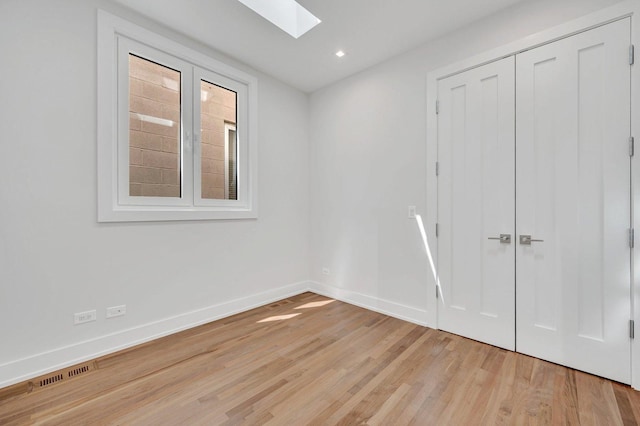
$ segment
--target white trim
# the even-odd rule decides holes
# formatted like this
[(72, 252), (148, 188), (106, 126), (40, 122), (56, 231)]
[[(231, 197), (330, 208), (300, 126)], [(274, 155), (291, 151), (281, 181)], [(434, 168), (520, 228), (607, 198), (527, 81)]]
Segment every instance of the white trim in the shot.
[(383, 299), (312, 281), (302, 281), (257, 294), (206, 307), (84, 341), (37, 354), (0, 365), (0, 389), (18, 383), (61, 369), (84, 362), (163, 337), (189, 329), (307, 292), (311, 292), (422, 326), (430, 327), (427, 311)]
[[(258, 81), (255, 77), (205, 55), (104, 11), (98, 10), (97, 76), (98, 94), (97, 114), (98, 144), (97, 154), (98, 176), (98, 222), (129, 221), (148, 221), (258, 218), (258, 189), (257, 180), (258, 167), (257, 108)], [(117, 171), (118, 157), (117, 141), (118, 129), (117, 125), (118, 111), (116, 91), (118, 82), (117, 55), (118, 37), (124, 37), (149, 46), (197, 67), (204, 69), (231, 83), (243, 93), (239, 98), (239, 113), (244, 119), (239, 129), (244, 134), (238, 136), (247, 141), (243, 157), (238, 164), (246, 162), (242, 172), (242, 186), (238, 185), (238, 199), (242, 196), (242, 200), (224, 203), (208, 203), (204, 206), (192, 205), (142, 205), (125, 205), (118, 202), (118, 180)], [(199, 135), (190, 135), (193, 119), (183, 116), (184, 124), (183, 144), (187, 145), (183, 153), (189, 153), (189, 144)], [(190, 183), (183, 186), (183, 193), (193, 194), (193, 188)], [(183, 160), (183, 170), (192, 171), (193, 164), (186, 165)]]
[[(437, 118), (435, 105), (437, 100), (437, 83), (440, 79), (552, 42), (630, 16), (632, 23), (631, 40), (634, 45), (640, 45), (640, 25), (635, 24), (633, 18), (640, 10), (640, 0), (628, 0), (605, 9), (502, 46), (449, 65), (427, 72), (427, 210), (426, 221), (429, 233), (437, 221), (437, 181), (435, 177), (435, 163), (437, 159)], [(632, 90), (631, 100), (632, 108), (631, 134), (636, 136), (640, 134), (640, 114), (636, 113), (640, 107), (640, 84), (633, 84), (640, 81), (639, 71), (636, 65), (631, 68)], [(640, 324), (640, 262), (640, 250), (634, 249), (633, 254), (632, 271), (633, 275), (632, 296), (633, 303), (632, 310), (636, 324)], [(640, 206), (634, 205), (640, 202), (640, 173), (636, 164), (640, 160), (637, 154), (632, 160), (633, 221), (636, 226), (640, 226)], [(635, 338), (631, 346), (631, 384), (633, 388), (640, 390), (640, 338)], [(435, 298), (430, 291), (427, 301), (430, 311)], [(437, 259), (437, 246), (433, 257)], [(429, 287), (436, 284), (428, 282)]]
[[(427, 198), (425, 221), (424, 225), (427, 241), (433, 242), (431, 246), (431, 253), (436, 270), (437, 277), (439, 269), (438, 256), (438, 239), (436, 235), (436, 225), (438, 221), (437, 210), (437, 178), (436, 174), (437, 170), (436, 162), (438, 158), (437, 145), (437, 117), (436, 112), (437, 92), (437, 80), (428, 79), (427, 84), (427, 144), (426, 148)], [(437, 283), (432, 274), (427, 274), (427, 309), (429, 313), (429, 322), (433, 328), (438, 329), (438, 299), (436, 296)], [(435, 143), (429, 143), (435, 135)], [(430, 198), (431, 194), (435, 194), (435, 199)], [(428, 95), (436, 93), (432, 98)], [(434, 135), (430, 134), (435, 131)]]
[(310, 283), (303, 281), (253, 295), (217, 304), (113, 333), (9, 362), (0, 365), (0, 389), (32, 378), (128, 348), (153, 340), (239, 313), (299, 294), (309, 291)]
[[(640, 271), (640, 250), (637, 243), (632, 251), (631, 271), (632, 275), (632, 313), (636, 326), (636, 335), (631, 346), (631, 368), (632, 374), (631, 385), (635, 390), (640, 390)], [(640, 134), (640, 83), (640, 68), (636, 58), (636, 64), (631, 67), (631, 126), (630, 133), (637, 139)], [(637, 151), (631, 161), (632, 215), (632, 226), (637, 229), (640, 225), (640, 206), (636, 205), (640, 202), (640, 175), (639, 154)], [(631, 40), (635, 47), (640, 46), (640, 26), (632, 16), (631, 23)], [(640, 10), (640, 2), (635, 1), (628, 7), (636, 16)], [(638, 50), (636, 47), (636, 55)]]
[(429, 312), (421, 309), (401, 304), (391, 301), (367, 295), (342, 288), (338, 288), (327, 284), (311, 281), (311, 286), (309, 291), (347, 303), (402, 320), (426, 327), (433, 327), (429, 319)]

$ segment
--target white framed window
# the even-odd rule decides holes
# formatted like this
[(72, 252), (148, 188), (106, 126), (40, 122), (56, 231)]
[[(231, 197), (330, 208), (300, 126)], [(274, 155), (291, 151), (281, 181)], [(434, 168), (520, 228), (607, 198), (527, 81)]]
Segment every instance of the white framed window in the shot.
[(257, 78), (103, 11), (98, 11), (98, 222), (224, 219), (257, 218)]

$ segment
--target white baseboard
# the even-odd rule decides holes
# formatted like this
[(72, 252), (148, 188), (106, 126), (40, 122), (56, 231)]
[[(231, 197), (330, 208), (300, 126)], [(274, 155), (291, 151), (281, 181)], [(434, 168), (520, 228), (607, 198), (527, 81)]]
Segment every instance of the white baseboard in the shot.
[(0, 365), (0, 388), (25, 381), (35, 377), (93, 359), (162, 337), (261, 306), (308, 291), (311, 286), (310, 282), (304, 281), (253, 295), (225, 302), (117, 332), (34, 355)]
[(423, 326), (430, 327), (428, 315), (428, 311), (371, 296), (313, 281), (311, 281), (309, 291), (328, 297), (332, 298), (396, 318)]
[(90, 360), (210, 322), (258, 307), (289, 297), (309, 291), (403, 320), (424, 326), (429, 326), (427, 311), (407, 306), (390, 301), (313, 281), (303, 281), (246, 297), (225, 302), (146, 324), (37, 354), (0, 365), (0, 388), (25, 381), (38, 376)]

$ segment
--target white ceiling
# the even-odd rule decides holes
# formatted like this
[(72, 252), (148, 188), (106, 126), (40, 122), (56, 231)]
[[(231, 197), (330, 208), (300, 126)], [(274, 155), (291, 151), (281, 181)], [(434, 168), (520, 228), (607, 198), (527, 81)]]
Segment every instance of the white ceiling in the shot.
[[(296, 40), (236, 0), (115, 0), (120, 3), (152, 19), (306, 92), (311, 92), (387, 59), (418, 46), (516, 3), (535, 0), (297, 0), (323, 22)], [(334, 55), (340, 48), (348, 54), (340, 59)]]

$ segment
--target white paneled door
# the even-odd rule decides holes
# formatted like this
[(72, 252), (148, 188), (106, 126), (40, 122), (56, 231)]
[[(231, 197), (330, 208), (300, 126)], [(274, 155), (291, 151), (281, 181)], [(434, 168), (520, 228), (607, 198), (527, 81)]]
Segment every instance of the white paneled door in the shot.
[(526, 52), (516, 56), (517, 142), (516, 288), (517, 334), (517, 351), (626, 383), (630, 383), (630, 347), (629, 326), (631, 303), (629, 230), (630, 226), (630, 68), (629, 64), (630, 20), (624, 19)]
[(630, 380), (631, 257), (630, 238), (631, 215), (630, 166), (630, 19), (626, 18), (516, 55), (442, 79), (438, 83), (438, 270), (442, 289), (438, 312), (438, 328), (629, 384)]
[(438, 188), (438, 267), (442, 291), (438, 314), (438, 326), (442, 329), (511, 350), (515, 348), (514, 263), (514, 213), (515, 209), (514, 152), (515, 111), (514, 106), (514, 58), (510, 57), (439, 81), (438, 152), (439, 169)]

